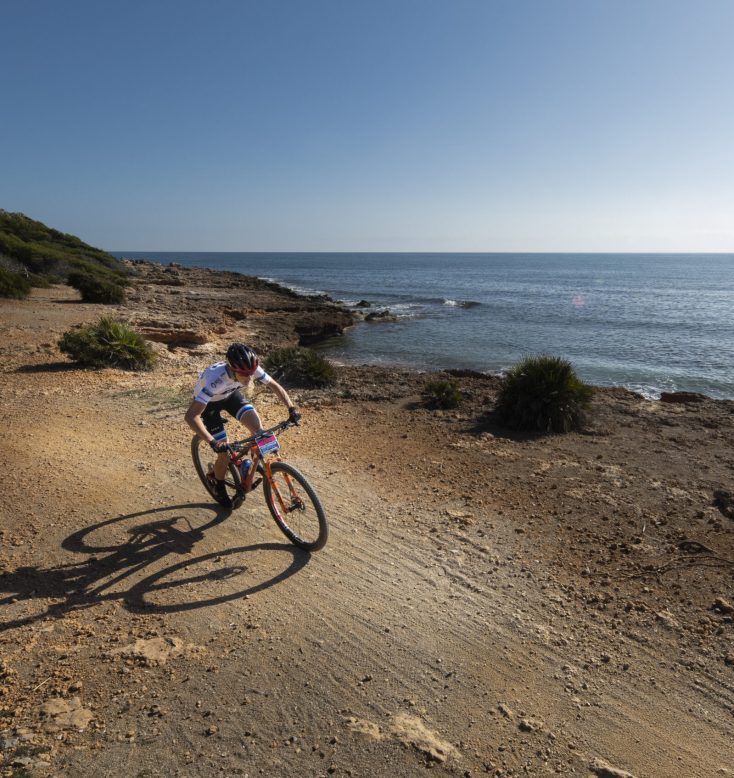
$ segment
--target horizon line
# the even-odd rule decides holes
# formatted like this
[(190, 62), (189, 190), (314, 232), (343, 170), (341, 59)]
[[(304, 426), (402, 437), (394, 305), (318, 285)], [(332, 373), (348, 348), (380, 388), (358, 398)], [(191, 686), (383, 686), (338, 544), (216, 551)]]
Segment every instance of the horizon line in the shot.
[(458, 254), (511, 255), (596, 255), (600, 256), (623, 255), (648, 255), (683, 256), (687, 255), (710, 256), (734, 256), (734, 249), (730, 251), (709, 251), (687, 250), (673, 251), (645, 250), (626, 251), (596, 250), (591, 251), (579, 250), (570, 251), (554, 250), (547, 251), (535, 250), (492, 251), (466, 250), (444, 250), (440, 251), (430, 250), (317, 250), (254, 250), (250, 249), (244, 250), (225, 249), (207, 250), (195, 249), (130, 249), (126, 250), (112, 249), (103, 249), (109, 253), (120, 254), (128, 253), (205, 254), (343, 254), (396, 254), (409, 255), (426, 254), (435, 255)]

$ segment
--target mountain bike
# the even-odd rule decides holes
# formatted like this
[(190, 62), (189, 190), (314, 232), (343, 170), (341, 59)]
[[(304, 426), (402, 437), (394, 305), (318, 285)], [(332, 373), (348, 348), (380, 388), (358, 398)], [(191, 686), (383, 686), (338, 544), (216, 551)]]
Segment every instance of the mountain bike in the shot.
[[(290, 420), (286, 420), (273, 427), (248, 438), (231, 443), (228, 447), (229, 461), (225, 485), (234, 510), (244, 503), (246, 495), (262, 483), (265, 500), (271, 514), (280, 530), (296, 545), (308, 551), (317, 551), (324, 547), (328, 538), (328, 523), (318, 495), (307, 479), (301, 472), (281, 458), (277, 435), (294, 425)], [(195, 434), (190, 445), (195, 468), (203, 484), (211, 496), (216, 500), (214, 481), (214, 461), (216, 456), (207, 443)]]

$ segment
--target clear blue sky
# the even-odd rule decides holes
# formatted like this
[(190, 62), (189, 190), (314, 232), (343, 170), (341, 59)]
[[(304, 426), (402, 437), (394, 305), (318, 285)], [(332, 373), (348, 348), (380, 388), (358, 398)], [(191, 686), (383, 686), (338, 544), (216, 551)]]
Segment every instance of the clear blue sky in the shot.
[(0, 207), (26, 214), (108, 250), (641, 251), (734, 251), (734, 0), (150, 0), (25, 0), (3, 3), (0, 66), (4, 75), (0, 119)]

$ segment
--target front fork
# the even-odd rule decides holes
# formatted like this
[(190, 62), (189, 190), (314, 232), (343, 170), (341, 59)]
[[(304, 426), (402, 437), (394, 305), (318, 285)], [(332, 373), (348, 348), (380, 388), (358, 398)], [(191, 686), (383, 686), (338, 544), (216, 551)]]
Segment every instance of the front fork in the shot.
[(283, 479), (287, 485), (289, 501), (287, 505), (283, 496), (274, 479), (272, 480), (270, 466), (272, 460), (268, 460), (265, 465), (266, 476), (271, 487), (271, 491), (276, 497), (283, 515), (303, 507), (303, 503), (294, 487), (293, 482), (290, 476), (287, 472), (282, 472)]

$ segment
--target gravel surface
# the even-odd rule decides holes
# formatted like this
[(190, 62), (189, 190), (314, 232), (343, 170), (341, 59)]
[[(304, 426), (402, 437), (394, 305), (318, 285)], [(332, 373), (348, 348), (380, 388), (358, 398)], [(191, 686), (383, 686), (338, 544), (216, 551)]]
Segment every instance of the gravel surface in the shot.
[[(497, 380), (470, 373), (453, 375), (465, 397), (457, 411), (430, 411), (420, 406), (421, 374), (359, 367), (341, 368), (338, 386), (326, 391), (292, 391), (303, 411), (303, 426), (281, 436), (287, 459), (307, 473), (326, 507), (332, 533), (325, 549), (310, 556), (291, 546), (273, 523), (259, 490), (233, 513), (212, 504), (193, 471), (183, 414), (196, 376), (235, 336), (267, 347), (297, 338), (301, 308), (290, 312), (277, 288), (232, 315), (182, 322), (204, 336), (201, 343), (156, 342), (163, 359), (152, 373), (80, 370), (59, 353), (55, 342), (73, 324), (95, 320), (107, 309), (81, 303), (69, 287), (53, 287), (21, 302), (0, 299), (2, 398), (5, 411), (0, 569), (0, 774), (11, 776), (364, 776), (441, 774), (460, 776), (710, 776), (734, 774), (731, 739), (734, 708), (734, 502), (734, 403), (690, 397), (688, 402), (652, 402), (623, 390), (598, 390), (585, 432), (544, 438), (509, 434), (490, 415)], [(159, 285), (152, 300), (148, 276), (139, 277), (128, 305), (114, 311), (130, 321), (163, 320), (173, 299), (191, 289), (182, 270), (175, 285)], [(254, 394), (267, 423), (283, 415), (268, 393)], [(198, 278), (202, 314), (211, 316), (211, 288)]]

